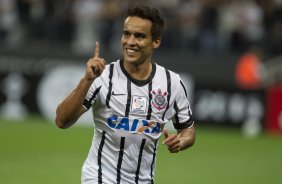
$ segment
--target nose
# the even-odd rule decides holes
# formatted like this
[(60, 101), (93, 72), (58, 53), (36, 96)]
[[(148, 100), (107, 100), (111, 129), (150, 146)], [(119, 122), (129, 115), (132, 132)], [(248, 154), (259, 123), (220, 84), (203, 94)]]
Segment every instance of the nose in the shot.
[(127, 40), (127, 44), (130, 45), (135, 45), (136, 43), (136, 37), (135, 39), (134, 35), (130, 35), (128, 39)]

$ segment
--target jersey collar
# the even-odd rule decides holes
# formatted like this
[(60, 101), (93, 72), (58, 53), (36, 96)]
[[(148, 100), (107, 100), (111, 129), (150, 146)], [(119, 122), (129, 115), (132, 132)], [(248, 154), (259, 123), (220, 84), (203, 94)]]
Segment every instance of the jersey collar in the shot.
[(133, 83), (138, 86), (143, 86), (150, 83), (152, 80), (155, 74), (156, 70), (156, 64), (152, 61), (151, 60), (152, 65), (152, 69), (151, 73), (147, 79), (143, 80), (139, 80), (132, 78), (130, 74), (125, 70), (124, 65), (123, 66), (124, 61), (122, 58), (120, 61), (120, 65), (121, 69), (124, 74), (128, 79), (129, 80)]

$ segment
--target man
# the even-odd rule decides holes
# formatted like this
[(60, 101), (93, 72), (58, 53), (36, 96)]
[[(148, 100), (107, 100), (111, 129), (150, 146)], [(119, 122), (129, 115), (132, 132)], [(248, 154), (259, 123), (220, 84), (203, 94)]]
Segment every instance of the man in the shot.
[[(194, 129), (191, 111), (184, 86), (178, 74), (168, 70), (152, 61), (153, 50), (159, 47), (161, 43), (161, 35), (164, 25), (163, 21), (156, 9), (147, 7), (139, 7), (128, 10), (124, 23), (123, 33), (121, 39), (121, 44), (124, 58), (105, 66), (105, 61), (99, 56), (99, 44), (97, 41), (94, 57), (88, 60), (85, 74), (78, 85), (66, 99), (58, 106), (57, 111), (56, 123), (59, 128), (68, 128), (85, 112), (92, 107), (94, 119), (95, 129), (93, 141), (87, 158), (83, 166), (82, 173), (82, 184), (105, 183), (154, 183), (156, 158), (158, 142), (162, 133), (164, 133), (165, 138), (163, 142), (168, 148), (170, 152), (176, 153), (193, 145), (195, 138), (195, 129)], [(171, 119), (179, 133), (170, 135), (164, 127)]]

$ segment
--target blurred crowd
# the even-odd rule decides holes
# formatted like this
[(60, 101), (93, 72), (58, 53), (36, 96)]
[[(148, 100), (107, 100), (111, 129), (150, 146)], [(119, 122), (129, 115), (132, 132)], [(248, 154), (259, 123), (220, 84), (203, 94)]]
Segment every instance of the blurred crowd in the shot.
[(26, 45), (27, 43), (36, 42), (42, 43), (47, 42), (69, 46), (75, 53), (82, 54), (92, 53), (96, 40), (100, 41), (104, 48), (113, 52), (117, 51), (122, 29), (122, 22), (125, 10), (136, 5), (152, 5), (160, 10), (166, 21), (166, 26), (163, 40), (162, 49), (170, 48), (200, 53), (209, 55), (227, 52), (244, 52), (252, 45), (258, 46), (270, 55), (277, 55), (281, 53), (282, 43), (282, 0), (138, 0), (46, 0), (0, 0), (0, 45), (7, 47), (21, 47)]

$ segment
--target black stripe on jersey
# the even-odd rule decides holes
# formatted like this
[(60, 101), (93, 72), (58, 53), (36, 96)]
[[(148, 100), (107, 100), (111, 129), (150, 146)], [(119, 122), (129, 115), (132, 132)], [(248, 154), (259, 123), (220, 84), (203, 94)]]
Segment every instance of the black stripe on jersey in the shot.
[(129, 116), (131, 101), (131, 84), (130, 80), (127, 80), (127, 96), (128, 94), (127, 98), (127, 102), (126, 106), (125, 117), (128, 117)]
[(88, 109), (90, 109), (91, 105), (92, 107), (92, 102), (95, 97), (96, 97), (100, 90), (102, 86), (100, 86), (100, 87), (96, 89), (90, 99), (88, 100), (85, 99), (83, 105)]
[(175, 127), (179, 127), (179, 119), (178, 115), (179, 107), (178, 108), (176, 101), (174, 104), (174, 110), (176, 111), (175, 118), (175, 122), (174, 126), (176, 129), (180, 129)]
[(111, 96), (112, 88), (112, 80), (113, 74), (114, 64), (111, 64), (110, 67), (109, 82), (109, 89), (106, 100), (106, 104), (108, 108), (110, 108), (109, 104)]
[(174, 109), (176, 112), (175, 116), (174, 119), (175, 117), (175, 122), (173, 124), (175, 129), (179, 130), (182, 129), (186, 128), (191, 126), (193, 122), (192, 120), (192, 116), (190, 112), (191, 111), (188, 111), (189, 117), (189, 118), (186, 122), (180, 123), (178, 115), (179, 107), (178, 108), (176, 101), (174, 104)]
[(139, 176), (139, 174), (141, 165), (143, 150), (145, 145), (146, 139), (142, 139), (141, 148), (140, 146), (138, 161), (137, 169), (135, 175), (135, 183), (138, 184)]
[(99, 146), (98, 155), (98, 168), (99, 166), (98, 171), (98, 180), (99, 184), (102, 184), (102, 169), (101, 164), (102, 166), (101, 162), (102, 156), (102, 152), (105, 141), (105, 136), (106, 132), (104, 130), (102, 133), (101, 141)]
[(155, 146), (154, 149), (153, 158), (151, 166), (151, 184), (154, 184), (154, 176), (153, 175), (154, 171), (154, 167), (155, 163), (156, 153), (158, 141), (160, 139), (157, 139), (154, 146)]
[(152, 81), (151, 81), (148, 86), (149, 95), (148, 93), (149, 98), (149, 102), (147, 116), (147, 120), (150, 120), (151, 118), (152, 109), (151, 105), (152, 95), (151, 93), (152, 89)]
[(171, 78), (170, 73), (166, 68), (165, 72), (166, 70), (167, 85), (167, 90), (168, 94), (167, 99), (167, 104), (165, 112), (164, 111), (162, 119), (164, 122), (164, 118), (167, 111), (169, 107), (169, 103), (171, 94)]
[(183, 88), (185, 93), (186, 99), (188, 97), (186, 88), (185, 87), (185, 86), (181, 80), (180, 81), (181, 85)]
[(117, 179), (117, 184), (119, 184), (121, 179), (121, 171), (120, 173), (123, 157), (124, 151), (125, 137), (121, 137), (120, 148), (119, 156), (118, 160), (117, 169), (117, 176), (116, 181)]

